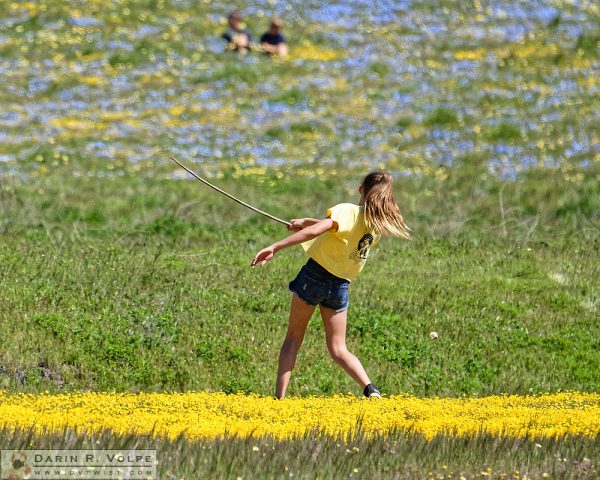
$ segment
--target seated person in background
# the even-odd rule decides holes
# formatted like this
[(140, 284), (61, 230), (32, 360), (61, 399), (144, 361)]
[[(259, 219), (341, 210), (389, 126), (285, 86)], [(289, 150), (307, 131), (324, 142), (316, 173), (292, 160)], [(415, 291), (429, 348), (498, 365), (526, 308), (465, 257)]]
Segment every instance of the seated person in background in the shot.
[(250, 50), (250, 44), (251, 40), (249, 32), (242, 28), (242, 19), (241, 14), (237, 11), (232, 11), (228, 16), (228, 22), (229, 28), (222, 36), (228, 43), (228, 49), (245, 54)]
[(269, 30), (261, 36), (260, 41), (261, 47), (266, 54), (275, 54), (281, 56), (285, 56), (287, 53), (287, 46), (284, 37), (280, 32), (283, 27), (283, 23), (280, 19), (274, 18), (271, 22)]

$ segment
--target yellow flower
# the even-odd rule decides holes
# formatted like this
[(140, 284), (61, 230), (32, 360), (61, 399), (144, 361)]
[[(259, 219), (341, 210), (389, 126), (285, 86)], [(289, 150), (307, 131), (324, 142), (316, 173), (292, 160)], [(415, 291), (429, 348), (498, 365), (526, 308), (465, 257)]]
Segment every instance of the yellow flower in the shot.
[[(9, 427), (29, 429), (59, 431), (67, 427), (90, 431), (109, 429), (120, 434), (155, 434), (176, 438), (180, 433), (191, 439), (222, 437), (224, 432), (242, 437), (259, 437), (267, 435), (286, 440), (316, 430), (333, 436), (357, 433), (357, 421), (361, 419), (363, 432), (368, 436), (394, 429), (417, 432), (430, 439), (441, 434), (464, 436), (476, 435), (483, 431), (494, 435), (526, 438), (535, 437), (559, 437), (568, 435), (595, 436), (600, 429), (600, 394), (572, 392), (531, 396), (494, 396), (483, 398), (419, 398), (399, 394), (374, 403), (351, 396), (288, 398), (284, 401), (253, 395), (227, 395), (223, 393), (106, 393), (78, 392), (55, 395), (7, 394), (0, 393), (0, 416)], [(259, 446), (254, 446), (252, 451), (260, 451)]]

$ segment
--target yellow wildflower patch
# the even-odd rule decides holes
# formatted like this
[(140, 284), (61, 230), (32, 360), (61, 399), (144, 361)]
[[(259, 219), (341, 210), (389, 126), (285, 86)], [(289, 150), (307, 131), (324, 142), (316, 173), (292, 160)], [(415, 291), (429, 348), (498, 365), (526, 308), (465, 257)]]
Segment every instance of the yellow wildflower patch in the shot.
[(358, 96), (353, 97), (351, 101), (340, 104), (337, 107), (337, 113), (344, 114), (355, 115), (359, 113), (365, 113), (371, 108), (372, 104), (365, 96)]
[(213, 110), (204, 110), (208, 113), (206, 116), (197, 119), (199, 122), (206, 123), (222, 124), (222, 125), (234, 123), (238, 120), (240, 116), (240, 110), (234, 107), (224, 107), (219, 109)]
[(38, 13), (39, 7), (39, 5), (33, 2), (25, 1), (27, 2), (15, 2), (10, 5), (11, 9), (13, 10), (20, 9), (27, 10), (30, 15), (34, 15)]
[(268, 171), (268, 168), (264, 166), (255, 166), (244, 168), (240, 168), (239, 166), (235, 166), (234, 172), (233, 172), (232, 176), (237, 179), (246, 176), (259, 177), (265, 177)]
[(81, 82), (87, 85), (93, 86), (97, 86), (102, 85), (106, 83), (106, 81), (103, 77), (97, 76), (83, 76), (79, 78)]
[(479, 60), (483, 59), (486, 53), (486, 50), (482, 48), (478, 48), (473, 50), (459, 50), (454, 53), (454, 57), (458, 60)]
[(594, 437), (600, 432), (600, 394), (575, 392), (529, 396), (494, 396), (482, 398), (418, 398), (407, 395), (394, 396), (375, 401), (349, 396), (290, 398), (284, 400), (250, 395), (199, 392), (195, 393), (103, 393), (84, 392), (53, 395), (16, 394), (0, 396), (0, 415), (6, 427), (53, 431), (59, 431), (67, 427), (93, 432), (108, 429), (120, 434), (156, 434), (175, 438), (182, 434), (191, 439), (214, 438), (227, 434), (243, 437), (259, 437), (267, 435), (282, 439), (293, 439), (316, 429), (333, 436), (352, 434), (360, 427), (367, 436), (396, 429), (418, 433), (430, 439), (439, 434), (470, 436), (485, 432), (489, 434), (524, 438), (575, 435)]
[(112, 122), (124, 120), (129, 118), (133, 116), (133, 112), (125, 110), (124, 111), (108, 112), (100, 112), (100, 118), (105, 121)]
[(513, 49), (513, 54), (516, 58), (523, 59), (529, 58), (540, 59), (546, 58), (548, 56), (557, 54), (559, 50), (557, 45), (553, 44), (547, 44), (547, 45), (534, 42), (519, 45)]
[[(569, 58), (571, 62), (572, 68), (584, 69), (593, 67), (591, 61), (587, 58), (582, 57), (578, 56), (574, 56)], [(586, 80), (589, 84), (591, 81), (595, 86), (597, 78), (592, 75), (586, 78)]]
[(50, 125), (67, 130), (102, 130), (106, 128), (106, 126), (100, 122), (96, 122), (84, 119), (71, 117), (65, 117), (61, 118), (57, 118), (50, 120)]
[(425, 65), (429, 68), (437, 70), (441, 70), (447, 67), (442, 63), (436, 60), (432, 59), (428, 59), (425, 61)]
[(307, 40), (303, 40), (298, 46), (294, 47), (290, 50), (290, 57), (296, 59), (300, 59), (314, 61), (330, 61), (342, 58), (341, 53), (329, 48), (322, 48)]
[(188, 126), (191, 122), (177, 118), (169, 117), (161, 122), (162, 125), (166, 127), (170, 127), (179, 128)]
[(179, 116), (185, 111), (185, 107), (181, 106), (175, 106), (173, 107), (172, 107), (167, 110), (170, 115), (175, 116)]
[(128, 126), (136, 128), (140, 126), (141, 124), (141, 122), (139, 120), (131, 118), (132, 119), (127, 119), (123, 121), (123, 124)]

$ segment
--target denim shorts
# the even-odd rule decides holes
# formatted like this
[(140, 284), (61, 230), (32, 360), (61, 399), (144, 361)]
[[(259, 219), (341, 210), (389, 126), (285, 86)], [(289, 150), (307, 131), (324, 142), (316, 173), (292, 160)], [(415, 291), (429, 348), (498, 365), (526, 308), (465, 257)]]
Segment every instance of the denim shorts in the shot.
[(314, 306), (319, 305), (340, 312), (348, 309), (348, 291), (350, 282), (345, 279), (337, 277), (332, 274), (311, 258), (301, 269), (296, 278), (289, 283), (289, 289), (308, 305)]

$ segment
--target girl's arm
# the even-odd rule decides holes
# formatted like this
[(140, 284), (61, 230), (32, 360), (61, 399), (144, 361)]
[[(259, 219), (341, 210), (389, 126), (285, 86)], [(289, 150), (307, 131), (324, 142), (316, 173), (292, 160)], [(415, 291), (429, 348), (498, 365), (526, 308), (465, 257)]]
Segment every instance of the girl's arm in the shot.
[(256, 255), (251, 264), (252, 268), (259, 264), (264, 265), (279, 251), (285, 248), (305, 242), (333, 229), (336, 223), (330, 218), (326, 218), (291, 235), (259, 251)]
[(319, 219), (309, 218), (303, 218), (301, 219), (291, 219), (290, 224), (290, 226), (288, 226), (288, 230), (293, 231), (298, 231), (315, 224), (319, 222), (320, 220)]

